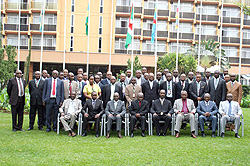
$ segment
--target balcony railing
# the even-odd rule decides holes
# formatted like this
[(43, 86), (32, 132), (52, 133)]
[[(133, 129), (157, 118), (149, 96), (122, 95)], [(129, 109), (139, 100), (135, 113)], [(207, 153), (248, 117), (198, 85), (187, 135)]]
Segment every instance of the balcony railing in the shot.
[(144, 15), (154, 15), (154, 11), (156, 10), (152, 9), (144, 9)]
[(158, 10), (158, 16), (169, 16), (169, 10)]
[[(157, 31), (157, 37), (168, 37), (168, 31)], [(143, 36), (147, 36), (151, 37), (152, 35), (152, 30), (143, 30)]]
[(239, 57), (229, 57), (229, 63), (239, 63)]
[[(180, 33), (179, 35), (179, 39), (193, 39), (194, 35), (193, 33)], [(176, 39), (177, 37), (177, 32), (170, 32), (170, 38), (172, 38)]]
[[(56, 25), (51, 25), (45, 24), (44, 27), (44, 31), (56, 31)], [(30, 24), (30, 30), (33, 30), (38, 31), (40, 28), (40, 24)]]
[[(193, 19), (194, 19), (194, 14), (195, 16), (194, 12), (180, 12), (179, 14), (179, 18)], [(174, 18), (175, 18), (176, 14), (176, 12), (171, 12), (171, 17)]]
[[(31, 8), (34, 9), (40, 9), (41, 11), (43, 3), (44, 2), (31, 2)], [(57, 10), (57, 3), (46, 3), (45, 5), (45, 9), (56, 10)]]
[[(129, 28), (125, 27), (116, 27), (115, 30), (115, 34), (127, 34), (127, 29)], [(134, 35), (141, 35), (141, 29), (139, 28), (134, 28)]]
[(240, 38), (238, 37), (222, 37), (222, 42), (225, 43), (240, 43)]
[[(205, 39), (206, 41), (210, 39), (215, 40), (213, 41), (218, 41), (218, 36), (214, 35), (201, 35), (201, 40)], [(199, 40), (199, 36), (197, 33), (195, 36), (195, 40)]]
[(248, 45), (250, 45), (250, 39), (243, 39), (242, 43), (243, 41), (243, 44)]
[[(19, 8), (19, 3), (9, 2), (5, 2), (5, 8), (7, 9), (14, 10), (18, 10)], [(21, 10), (27, 10), (29, 5), (28, 3), (24, 2), (20, 4), (21, 6), (20, 5)]]
[[(131, 55), (132, 50), (120, 49), (115, 49), (115, 53), (126, 54), (127, 54), (127, 50), (129, 55), (130, 53)], [(134, 55), (135, 54), (139, 54), (140, 55), (141, 54), (141, 50), (133, 50)]]
[[(142, 54), (145, 55), (154, 55), (155, 52), (151, 50), (142, 50)], [(157, 55), (163, 55), (167, 52), (157, 52)]]
[[(116, 6), (116, 12), (125, 13), (130, 13), (130, 11), (131, 7), (129, 6)], [(134, 13), (142, 13), (142, 7), (134, 7)]]
[[(202, 21), (214, 21), (218, 22), (219, 20), (219, 16), (217, 15), (202, 15)], [(196, 16), (196, 20), (200, 20), (200, 14), (197, 14)]]
[[(28, 49), (28, 45), (20, 45), (20, 49)], [(16, 48), (17, 51), (18, 47), (19, 46), (14, 45), (11, 45), (11, 46)], [(7, 44), (8, 45), (4, 45), (4, 49), (5, 48), (9, 45)]]
[[(17, 24), (4, 24), (4, 30), (18, 31), (18, 29), (19, 25)], [(20, 25), (20, 31), (28, 31), (28, 25)]]
[[(56, 49), (55, 45), (54, 47), (52, 46), (43, 46), (43, 50), (55, 50)], [(41, 46), (31, 46), (31, 49), (37, 50), (41, 50)]]
[(239, 18), (227, 17), (223, 17), (223, 23), (229, 23), (236, 24), (240, 24), (241, 19)]
[(244, 25), (250, 25), (250, 20), (244, 19)]

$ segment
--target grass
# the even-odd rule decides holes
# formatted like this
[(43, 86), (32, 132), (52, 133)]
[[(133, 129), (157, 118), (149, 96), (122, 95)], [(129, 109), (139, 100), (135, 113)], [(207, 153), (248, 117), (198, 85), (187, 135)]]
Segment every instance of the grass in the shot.
[[(126, 137), (119, 139), (116, 133), (112, 131), (111, 138), (107, 139), (105, 137), (95, 138), (94, 131), (89, 133), (87, 137), (78, 136), (73, 138), (67, 136), (67, 132), (60, 132), (60, 136), (53, 132), (47, 133), (44, 131), (39, 131), (36, 125), (34, 130), (21, 132), (12, 132), (11, 127), (11, 114), (0, 113), (0, 165), (76, 165), (250, 165), (248, 161), (250, 156), (250, 109), (243, 109), (245, 126), (245, 136), (239, 139), (236, 139), (233, 132), (226, 132), (225, 138), (218, 137), (211, 138), (211, 131), (206, 131), (206, 138), (198, 137), (194, 139), (190, 137), (189, 127), (186, 131), (182, 130), (178, 139), (170, 135), (166, 137), (148, 136), (144, 138), (140, 136), (140, 131), (136, 132), (134, 138)], [(28, 129), (28, 116), (24, 115), (24, 129)], [(167, 134), (171, 134), (169, 130)]]

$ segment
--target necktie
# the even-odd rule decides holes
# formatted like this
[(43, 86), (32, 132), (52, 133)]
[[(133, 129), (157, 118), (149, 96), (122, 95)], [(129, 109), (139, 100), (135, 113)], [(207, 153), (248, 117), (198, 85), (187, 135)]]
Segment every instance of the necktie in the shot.
[(186, 99), (184, 102), (183, 100), (183, 108), (184, 114), (188, 113), (187, 105), (186, 101), (187, 103)]
[(139, 101), (139, 106), (141, 106), (141, 101)]
[(71, 81), (69, 83), (69, 95), (71, 95), (72, 90)]
[(93, 108), (95, 108), (96, 102), (96, 100), (93, 100), (92, 104)]
[(199, 97), (200, 88), (200, 84), (198, 82), (197, 84), (197, 94)]
[(217, 87), (218, 83), (218, 79), (216, 79), (215, 82), (215, 90)]
[(52, 94), (54, 97), (55, 93), (56, 84), (54, 83), (56, 82), (55, 78), (53, 83), (52, 90)]
[(21, 96), (23, 96), (23, 87), (21, 83), (21, 78), (19, 78), (19, 82), (20, 86)]
[(184, 82), (182, 82), (182, 90), (184, 90)]
[(81, 90), (81, 83), (79, 81), (79, 90)]
[(161, 101), (161, 105), (163, 105), (163, 100), (159, 100)]
[(232, 115), (231, 114), (231, 110), (233, 108), (231, 106), (231, 102), (229, 102), (229, 103), (228, 116)]
[(38, 81), (39, 80), (35, 79), (36, 87), (37, 89), (38, 85)]

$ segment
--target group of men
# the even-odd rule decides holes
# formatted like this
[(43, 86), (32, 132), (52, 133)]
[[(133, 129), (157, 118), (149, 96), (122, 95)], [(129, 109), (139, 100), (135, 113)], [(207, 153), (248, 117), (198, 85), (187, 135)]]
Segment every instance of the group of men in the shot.
[[(30, 121), (28, 130), (32, 130), (34, 126), (36, 111), (38, 111), (38, 126), (39, 130), (43, 130), (43, 126), (47, 127), (46, 132), (57, 131), (57, 115), (60, 111), (60, 119), (65, 131), (69, 132), (69, 136), (76, 137), (75, 128), (75, 121), (81, 112), (83, 116), (83, 132), (82, 136), (87, 136), (88, 121), (95, 121), (96, 138), (100, 136), (100, 122), (103, 115), (107, 115), (107, 138), (109, 138), (112, 129), (118, 131), (118, 137), (122, 139), (121, 132), (122, 120), (127, 112), (130, 116), (130, 136), (134, 138), (134, 132), (137, 128), (137, 121), (140, 121), (141, 136), (145, 137), (146, 124), (146, 120), (148, 113), (152, 114), (153, 123), (156, 129), (157, 136), (166, 136), (167, 130), (171, 127), (172, 114), (176, 114), (176, 122), (175, 126), (176, 138), (180, 137), (180, 129), (186, 127), (181, 123), (184, 121), (189, 121), (191, 132), (191, 137), (196, 138), (195, 131), (195, 113), (199, 113), (199, 123), (202, 136), (205, 137), (204, 124), (207, 121), (211, 121), (212, 131), (212, 137), (215, 137), (215, 133), (217, 124), (217, 113), (221, 114), (221, 137), (224, 137), (226, 123), (230, 121), (235, 123), (235, 137), (240, 138), (238, 134), (240, 123), (240, 116), (242, 113), (240, 106), (242, 95), (242, 87), (240, 83), (236, 81), (236, 76), (233, 72), (229, 77), (227, 68), (224, 70), (222, 76), (219, 71), (214, 71), (213, 78), (208, 70), (203, 78), (198, 71), (188, 73), (188, 79), (184, 73), (179, 76), (178, 70), (174, 70), (171, 75), (168, 69), (156, 73), (156, 78), (153, 73), (147, 73), (147, 69), (137, 70), (134, 78), (129, 70), (121, 74), (119, 80), (109, 71), (106, 74), (106, 78), (102, 79), (102, 73), (100, 72), (93, 76), (83, 72), (83, 68), (79, 68), (76, 76), (71, 72), (66, 69), (62, 72), (55, 70), (51, 73), (52, 77), (48, 78), (46, 69), (41, 73), (36, 71), (33, 79), (29, 82), (30, 104)], [(22, 79), (22, 72), (17, 69), (15, 78), (9, 80), (7, 89), (10, 99), (12, 114), (12, 127), (13, 131), (22, 130), (24, 102), (25, 102), (25, 93), (26, 81)], [(116, 121), (116, 127), (112, 125)], [(164, 120), (164, 124), (159, 123)]]

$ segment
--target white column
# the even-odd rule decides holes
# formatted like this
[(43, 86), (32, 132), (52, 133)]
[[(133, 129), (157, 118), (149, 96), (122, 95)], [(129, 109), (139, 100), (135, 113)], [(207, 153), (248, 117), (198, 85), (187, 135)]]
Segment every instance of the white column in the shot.
[(111, 28), (110, 33), (110, 46), (109, 61), (109, 71), (111, 71), (111, 62), (112, 48), (112, 42), (113, 36), (112, 32), (113, 28), (113, 11), (114, 5), (113, 7), (114, 0), (112, 0), (111, 16), (111, 26), (110, 30)]
[(21, 0), (19, 0), (19, 13), (18, 17), (19, 21), (18, 28), (18, 56), (17, 69), (20, 70), (20, 27), (21, 21), (20, 23), (21, 11)]
[(65, 6), (64, 19), (64, 49), (63, 62), (63, 69), (65, 69), (65, 61), (66, 47), (66, 12), (67, 0), (65, 0)]
[(221, 57), (222, 43), (222, 30), (223, 24), (222, 26), (223, 22), (223, 8), (224, 0), (222, 0), (221, 13), (221, 18), (220, 22), (221, 20), (220, 33), (220, 47), (219, 62), (219, 70), (221, 70)]
[(199, 42), (198, 55), (198, 68), (200, 65), (200, 55), (201, 53), (200, 49), (201, 45), (201, 28), (202, 14), (202, 0), (201, 0), (200, 9), (200, 19), (199, 28), (200, 26), (199, 33)]

